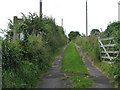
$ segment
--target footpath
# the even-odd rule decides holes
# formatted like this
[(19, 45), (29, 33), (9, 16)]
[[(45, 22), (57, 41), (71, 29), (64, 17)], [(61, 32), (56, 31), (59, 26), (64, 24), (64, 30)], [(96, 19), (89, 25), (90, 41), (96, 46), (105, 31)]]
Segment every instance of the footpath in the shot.
[(62, 56), (64, 52), (65, 48), (66, 50), (67, 44), (61, 51), (58, 56), (57, 56), (55, 61), (53, 63), (52, 67), (49, 71), (48, 73), (47, 71), (47, 73), (43, 75), (42, 80), (38, 88), (69, 88), (70, 86), (70, 85), (69, 81), (63, 80), (60, 79), (65, 76), (61, 73), (60, 72), (61, 64)]
[(79, 46), (75, 45), (80, 55), (81, 55), (84, 62), (88, 70), (89, 73), (90, 71), (90, 75), (89, 79), (90, 77), (93, 81), (93, 86), (90, 88), (114, 88), (112, 84), (110, 83), (108, 78), (100, 71), (91, 63), (90, 59), (86, 56), (85, 55), (83, 51), (81, 50)]
[[(55, 61), (54, 61), (52, 66), (50, 70), (42, 76), (42, 80), (39, 86), (37, 87), (40, 88), (71, 88), (69, 87), (73, 84), (69, 82), (71, 81), (69, 81), (60, 79), (65, 76), (63, 75), (65, 74), (60, 73), (61, 66), (61, 62), (63, 54), (64, 54), (64, 50), (66, 49), (67, 45), (61, 50), (61, 51), (57, 57), (56, 57)], [(110, 83), (108, 78), (100, 71), (91, 63), (90, 59), (86, 56), (85, 55), (83, 51), (81, 50), (79, 46), (75, 45), (80, 55), (81, 56), (82, 56), (83, 61), (85, 64), (88, 70), (89, 73), (90, 71), (90, 74), (89, 79), (90, 77), (93, 81), (93, 86), (90, 88), (114, 88), (112, 84)]]

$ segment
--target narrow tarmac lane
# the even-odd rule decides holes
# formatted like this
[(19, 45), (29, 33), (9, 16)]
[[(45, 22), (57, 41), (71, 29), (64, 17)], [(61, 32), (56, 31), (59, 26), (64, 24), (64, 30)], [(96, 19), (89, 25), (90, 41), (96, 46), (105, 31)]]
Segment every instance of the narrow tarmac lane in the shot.
[(90, 60), (87, 56), (85, 56), (83, 52), (80, 48), (79, 46), (75, 45), (79, 53), (82, 57), (83, 60), (85, 64), (88, 69), (88, 71), (89, 71), (91, 76), (90, 77), (93, 81), (94, 83), (92, 87), (93, 88), (114, 88), (112, 84), (110, 83), (108, 78), (100, 71), (93, 65), (92, 64)]
[(47, 71), (47, 73), (43, 75), (43, 79), (42, 79), (41, 83), (38, 88), (65, 88), (69, 87), (69, 82), (64, 80), (61, 80), (62, 76), (63, 77), (65, 76), (61, 73), (60, 72), (61, 64), (62, 56), (64, 52), (64, 50), (65, 50), (67, 46), (65, 46), (60, 53), (56, 58), (56, 59), (53, 63), (52, 67), (49, 71), (48, 73)]

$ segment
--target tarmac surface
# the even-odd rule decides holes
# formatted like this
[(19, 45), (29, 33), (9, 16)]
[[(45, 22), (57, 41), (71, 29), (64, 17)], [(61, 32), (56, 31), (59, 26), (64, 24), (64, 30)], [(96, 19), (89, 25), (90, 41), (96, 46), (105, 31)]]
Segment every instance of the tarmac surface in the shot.
[[(66, 50), (67, 44), (61, 51), (58, 56), (57, 56), (55, 61), (53, 63), (52, 68), (48, 71), (50, 72), (45, 73), (42, 78), (42, 80), (39, 86), (37, 87), (40, 88), (71, 88), (69, 87), (73, 84), (71, 82), (66, 80), (62, 80), (61, 78), (65, 76), (64, 75), (63, 73), (60, 73), (61, 63), (62, 57), (64, 53), (65, 48)], [(88, 57), (86, 57), (82, 50), (78, 47), (80, 46), (75, 45), (79, 53), (82, 57), (83, 61), (85, 64), (88, 70), (89, 73), (90, 71), (90, 74), (89, 79), (90, 77), (93, 81), (93, 86), (90, 88), (114, 88), (112, 84), (110, 83), (108, 78), (100, 71), (93, 65)]]
[(112, 84), (110, 83), (108, 78), (100, 71), (91, 63), (90, 59), (86, 56), (85, 55), (83, 51), (81, 50), (79, 46), (75, 45), (80, 55), (81, 57), (82, 55), (82, 58), (88, 70), (89, 73), (90, 71), (90, 75), (89, 79), (90, 77), (93, 81), (93, 86), (90, 88), (114, 88)]
[(61, 80), (62, 77), (64, 77), (64, 74), (60, 73), (61, 63), (62, 56), (64, 52), (64, 51), (67, 46), (65, 46), (60, 53), (56, 58), (56, 59), (53, 63), (53, 65), (49, 72), (48, 72), (45, 74), (44, 74), (42, 78), (43, 78), (39, 87), (37, 88), (69, 88), (71, 84), (70, 83), (70, 82), (65, 80)]

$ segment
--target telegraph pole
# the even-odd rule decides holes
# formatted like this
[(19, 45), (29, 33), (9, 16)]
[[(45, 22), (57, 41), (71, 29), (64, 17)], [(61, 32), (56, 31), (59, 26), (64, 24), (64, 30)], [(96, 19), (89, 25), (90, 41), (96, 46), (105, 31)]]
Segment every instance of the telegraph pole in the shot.
[(61, 20), (61, 25), (63, 28), (63, 17)]
[(42, 19), (42, 0), (40, 0), (40, 12), (39, 13), (41, 14), (39, 14)]
[(88, 36), (88, 11), (87, 0), (86, 1), (86, 36)]
[(118, 21), (120, 21), (120, 0), (118, 3)]

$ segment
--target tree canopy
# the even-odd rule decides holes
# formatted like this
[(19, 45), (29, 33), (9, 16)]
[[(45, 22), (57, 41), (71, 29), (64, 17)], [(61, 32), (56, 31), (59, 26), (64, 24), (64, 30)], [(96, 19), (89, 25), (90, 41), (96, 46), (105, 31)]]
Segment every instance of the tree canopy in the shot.
[(81, 36), (79, 32), (77, 31), (71, 31), (68, 35), (70, 40), (74, 40), (77, 36)]
[(90, 33), (92, 34), (90, 35), (98, 35), (100, 33), (99, 29), (92, 29)]

